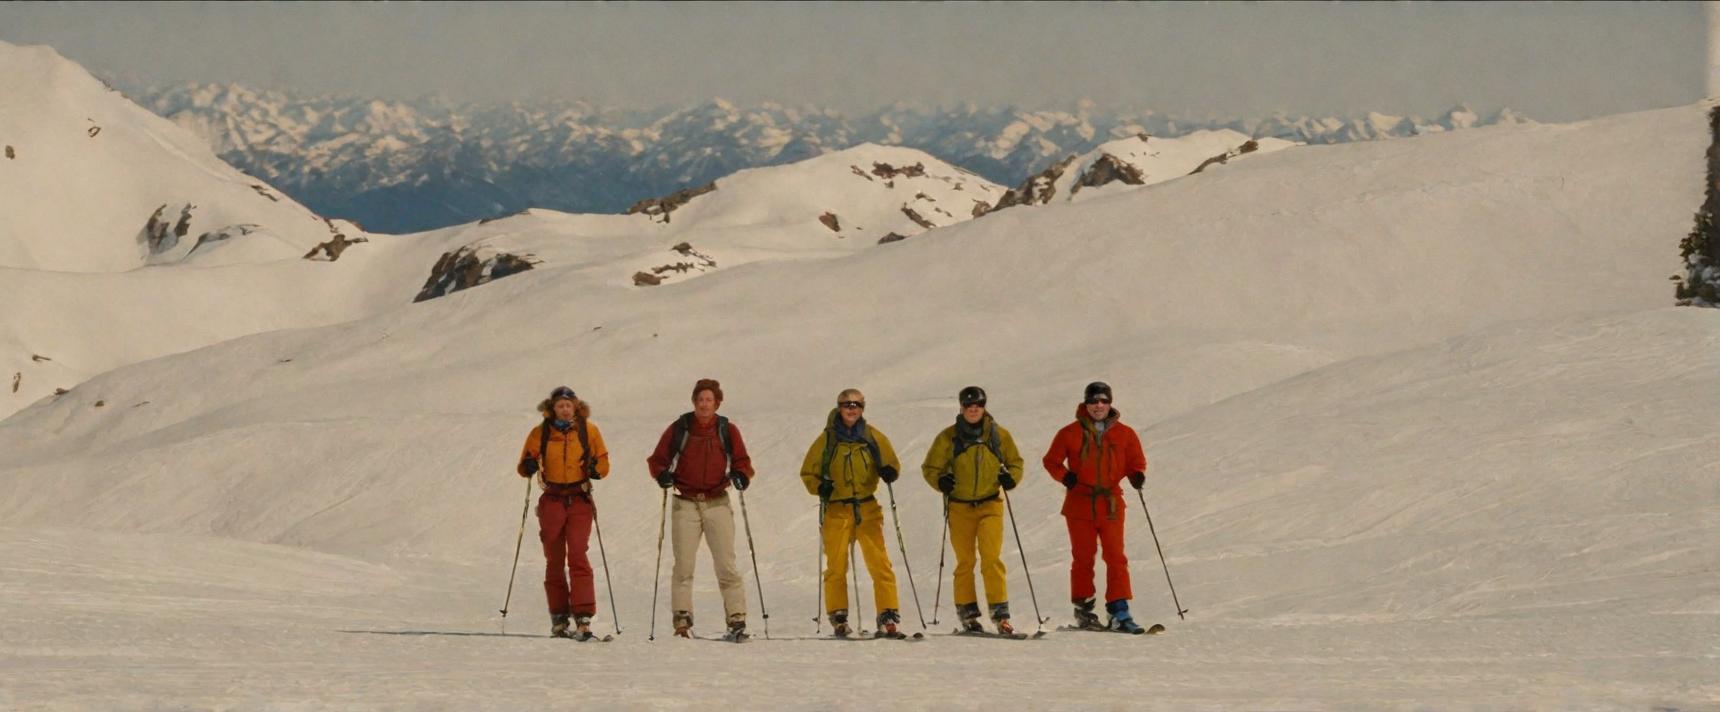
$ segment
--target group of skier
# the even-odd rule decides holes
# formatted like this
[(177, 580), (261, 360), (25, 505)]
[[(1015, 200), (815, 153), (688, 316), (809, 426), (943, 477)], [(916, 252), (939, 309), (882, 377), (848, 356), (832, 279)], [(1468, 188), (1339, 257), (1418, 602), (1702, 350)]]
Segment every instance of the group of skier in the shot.
[[(700, 539), (709, 549), (722, 599), (728, 640), (746, 640), (747, 596), (735, 549), (736, 526), (728, 489), (746, 492), (756, 473), (739, 428), (718, 413), (724, 394), (717, 380), (699, 379), (692, 391), (692, 409), (668, 424), (647, 461), (648, 473), (663, 492), (672, 543), (671, 606), (675, 636), (693, 637), (693, 574)], [(1041, 462), (1051, 478), (1066, 489), (1062, 509), (1072, 544), (1070, 585), (1076, 628), (1145, 633), (1129, 613), (1130, 579), (1124, 548), (1124, 480), (1141, 489), (1147, 464), (1138, 435), (1120, 421), (1107, 383), (1089, 383), (1072, 422), (1058, 431)], [(886, 545), (878, 489), (884, 485), (894, 512), (894, 486), (902, 467), (888, 437), (865, 420), (865, 394), (852, 388), (841, 391), (820, 435), (809, 446), (799, 474), (807, 492), (818, 498), (823, 558), (821, 604), (837, 638), (854, 635), (846, 580), (856, 543), (873, 583), (876, 637), (904, 638), (897, 581)], [(926, 483), (944, 497), (944, 529), (955, 555), (953, 586), (961, 633), (988, 634), (981, 619), (989, 616), (997, 635), (1018, 636), (1012, 623), (1002, 552), (1007, 496), (1024, 478), (1024, 463), (1011, 434), (986, 411), (986, 391), (970, 385), (959, 392), (959, 417), (935, 437), (920, 468)], [(585, 402), (563, 385), (538, 406), (544, 421), (526, 437), (516, 472), (522, 477), (537, 477), (541, 490), (536, 510), (546, 563), (545, 589), (554, 636), (592, 640), (591, 619), (596, 613), (594, 575), (586, 550), (597, 513), (591, 499), (592, 483), (610, 473), (609, 452)], [(1100, 552), (1106, 565), (1105, 622), (1098, 619), (1094, 560)], [(981, 609), (973, 570), (977, 562), (987, 606)]]

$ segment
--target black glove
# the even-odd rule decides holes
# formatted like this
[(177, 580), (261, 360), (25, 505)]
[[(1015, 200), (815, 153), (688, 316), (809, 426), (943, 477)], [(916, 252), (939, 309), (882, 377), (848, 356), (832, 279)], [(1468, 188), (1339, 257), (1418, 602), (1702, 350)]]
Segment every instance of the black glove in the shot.
[(997, 480), (1000, 486), (1006, 491), (1014, 489), (1017, 484), (1014, 478), (1006, 470), (998, 474)]
[(1068, 471), (1062, 478), (1062, 484), (1068, 489), (1072, 489), (1077, 483), (1077, 474), (1073, 471)]
[(899, 475), (897, 469), (888, 465), (884, 465), (879, 468), (879, 476), (886, 484), (891, 484), (898, 479)]
[(946, 495), (952, 494), (956, 484), (953, 474), (949, 473), (945, 473), (938, 478), (937, 482), (937, 486), (940, 491)]
[(526, 458), (521, 461), (519, 468), (522, 477), (533, 477), (539, 470), (539, 464), (536, 459), (530, 458)]
[(673, 486), (675, 477), (673, 471), (664, 471), (657, 474), (655, 478), (660, 487), (664, 489), (668, 489)]
[(833, 481), (826, 479), (819, 482), (817, 489), (818, 496), (822, 500), (829, 500), (834, 492), (834, 485)]
[(1129, 473), (1128, 478), (1133, 487), (1138, 490), (1140, 490), (1144, 487), (1145, 476), (1143, 472)]
[(731, 471), (728, 476), (734, 487), (739, 491), (745, 491), (750, 483), (750, 481), (745, 474), (737, 470), (738, 471)]

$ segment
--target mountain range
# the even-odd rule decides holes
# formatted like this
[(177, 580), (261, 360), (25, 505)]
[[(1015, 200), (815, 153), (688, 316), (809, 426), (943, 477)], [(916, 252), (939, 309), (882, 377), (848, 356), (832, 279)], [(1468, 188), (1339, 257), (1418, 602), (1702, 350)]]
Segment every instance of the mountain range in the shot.
[(223, 160), (276, 186), (320, 214), (353, 220), (372, 232), (414, 232), (509, 214), (533, 207), (580, 213), (618, 213), (644, 199), (703, 184), (743, 169), (789, 163), (865, 143), (914, 147), (1001, 185), (1014, 185), (1060, 162), (1111, 141), (1138, 136), (1176, 137), (1210, 129), (1309, 144), (1328, 144), (1413, 136), (1488, 125), (1533, 123), (1509, 108), (1485, 117), (1461, 103), (1435, 119), (1370, 112), (1356, 116), (1273, 116), (1260, 119), (1193, 118), (1150, 111), (1104, 109), (1087, 100), (1068, 107), (1035, 110), (972, 105), (933, 109), (904, 103), (849, 115), (827, 108), (763, 103), (746, 107), (718, 98), (691, 106), (650, 110), (624, 110), (568, 100), (460, 105), (433, 98), (406, 101), (261, 90), (234, 84), (185, 84), (165, 86), (120, 85), (131, 99), (204, 138)]

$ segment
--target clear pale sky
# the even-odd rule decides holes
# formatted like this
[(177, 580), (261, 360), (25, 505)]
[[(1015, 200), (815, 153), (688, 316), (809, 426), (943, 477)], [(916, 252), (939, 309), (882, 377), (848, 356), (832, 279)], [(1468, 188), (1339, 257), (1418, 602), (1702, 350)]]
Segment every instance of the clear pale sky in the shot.
[(458, 101), (573, 97), (620, 108), (683, 105), (719, 96), (744, 104), (767, 100), (859, 111), (898, 101), (944, 106), (967, 101), (1032, 107), (1090, 98), (1099, 104), (1198, 115), (1334, 114), (1368, 110), (1436, 115), (1460, 100), (1483, 112), (1507, 105), (1540, 120), (1563, 120), (1688, 103), (1703, 98), (1708, 65), (1701, 3), (998, 3), (690, 4), (152, 3), (0, 3), (0, 41), (49, 45), (101, 75), (155, 82), (200, 81), (399, 98), (436, 94)]

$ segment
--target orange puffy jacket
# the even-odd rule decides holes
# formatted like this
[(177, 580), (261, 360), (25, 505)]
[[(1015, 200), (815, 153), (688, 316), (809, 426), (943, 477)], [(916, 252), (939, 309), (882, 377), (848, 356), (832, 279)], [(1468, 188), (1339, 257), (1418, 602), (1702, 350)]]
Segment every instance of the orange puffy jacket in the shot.
[[(522, 466), (525, 459), (541, 460), (540, 476), (546, 485), (564, 485), (577, 483), (588, 478), (586, 473), (581, 470), (582, 450), (578, 433), (570, 429), (565, 433), (551, 427), (546, 452), (539, 453), (543, 425), (538, 425), (528, 434), (521, 453)], [(591, 463), (597, 479), (601, 479), (609, 473), (610, 466), (606, 447), (599, 429), (588, 420), (582, 419), (577, 420), (574, 427), (584, 426), (587, 430), (587, 439), (592, 450)]]
[(1073, 471), (1078, 478), (1075, 486), (1067, 490), (1061, 512), (1063, 516), (1076, 519), (1114, 518), (1126, 507), (1121, 488), (1129, 473), (1146, 472), (1147, 462), (1139, 437), (1133, 429), (1119, 422), (1120, 412), (1114, 408), (1106, 420), (1107, 427), (1100, 436), (1084, 405), (1078, 405), (1075, 421), (1056, 433), (1042, 463), (1052, 479), (1061, 485), (1065, 474)]

